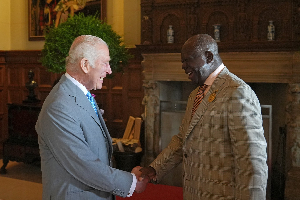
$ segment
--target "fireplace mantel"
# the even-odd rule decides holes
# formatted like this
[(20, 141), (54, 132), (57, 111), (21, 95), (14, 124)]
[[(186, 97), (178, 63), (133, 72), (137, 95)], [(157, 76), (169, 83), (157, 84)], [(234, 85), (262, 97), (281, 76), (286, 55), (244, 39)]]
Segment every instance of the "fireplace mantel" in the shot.
[[(300, 82), (300, 53), (296, 52), (230, 52), (226, 53), (219, 53), (226, 67), (232, 72), (247, 82), (266, 83), (296, 83)], [(183, 72), (182, 67), (180, 53), (158, 53), (156, 54), (153, 53), (149, 54), (143, 54), (144, 59), (142, 63), (143, 68), (144, 80), (161, 81), (189, 81), (186, 74)]]

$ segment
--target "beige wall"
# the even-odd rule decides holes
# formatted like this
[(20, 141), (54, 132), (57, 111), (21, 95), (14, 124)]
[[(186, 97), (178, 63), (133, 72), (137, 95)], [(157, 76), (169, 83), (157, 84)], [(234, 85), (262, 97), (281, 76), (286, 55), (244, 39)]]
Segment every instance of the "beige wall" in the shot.
[[(10, 0), (1, 0), (0, 5), (0, 50), (5, 50), (10, 49), (10, 27), (10, 11), (9, 13), (10, 7)], [(5, 38), (7, 39), (2, 39)]]
[(121, 36), (124, 37), (124, 19), (123, 21), (124, 15), (124, 1), (133, 1), (131, 0), (108, 0), (107, 3), (107, 20), (108, 24), (112, 25), (113, 29)]
[[(0, 50), (38, 50), (43, 49), (44, 41), (28, 41), (28, 0), (0, 0)], [(124, 42), (127, 47), (134, 47), (134, 45), (140, 43), (140, 0), (107, 0), (107, 21), (113, 28), (117, 33), (123, 37)]]
[(135, 44), (140, 44), (141, 38), (141, 13), (140, 0), (123, 0), (127, 3), (124, 4), (124, 33), (125, 43), (129, 45), (127, 46), (134, 47)]

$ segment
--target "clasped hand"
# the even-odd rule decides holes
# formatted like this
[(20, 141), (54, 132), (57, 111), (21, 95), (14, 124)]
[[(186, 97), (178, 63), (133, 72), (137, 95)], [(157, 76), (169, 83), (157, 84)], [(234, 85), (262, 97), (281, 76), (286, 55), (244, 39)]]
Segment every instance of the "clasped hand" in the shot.
[(131, 173), (134, 173), (137, 179), (137, 183), (136, 185), (135, 192), (139, 193), (143, 192), (146, 188), (147, 185), (150, 180), (155, 180), (156, 176), (156, 172), (154, 168), (150, 167), (144, 167), (136, 166), (136, 167), (132, 169)]

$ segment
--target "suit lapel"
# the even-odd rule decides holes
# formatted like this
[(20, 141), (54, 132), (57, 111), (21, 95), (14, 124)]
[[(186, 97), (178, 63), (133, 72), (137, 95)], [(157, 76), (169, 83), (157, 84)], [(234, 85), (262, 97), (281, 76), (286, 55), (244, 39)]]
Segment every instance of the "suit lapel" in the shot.
[[(200, 121), (200, 123), (202, 122), (204, 117), (204, 113), (207, 111), (208, 107), (216, 101), (219, 96), (220, 93), (224, 87), (226, 79), (224, 77), (225, 73), (226, 75), (228, 71), (226, 67), (225, 67), (216, 78), (209, 90), (204, 97), (201, 102), (199, 106), (195, 112), (193, 116), (190, 120), (190, 123), (186, 132), (185, 137), (187, 139), (194, 128)], [(194, 93), (193, 98), (194, 99), (195, 99), (196, 93)]]
[[(187, 139), (191, 132), (194, 128), (196, 124), (203, 120), (203, 116), (209, 105), (207, 100), (207, 96), (210, 95), (211, 91), (211, 87), (204, 97), (201, 102), (190, 121), (185, 137)], [(195, 100), (195, 97), (194, 98)]]
[[(99, 118), (96, 114), (94, 110), (94, 112), (97, 117), (97, 118), (99, 121), (103, 129), (105, 135), (104, 136), (110, 144), (110, 148), (112, 146), (112, 142), (111, 137), (107, 128), (104, 120), (101, 113), (99, 108), (97, 104), (96, 105), (97, 111), (99, 115)], [(112, 153), (112, 148), (110, 150)]]
[[(101, 114), (99, 113), (99, 118), (101, 125), (103, 129), (103, 134), (105, 134), (106, 139), (109, 145), (108, 144), (109, 155), (109, 159), (112, 155), (112, 140), (110, 136), (104, 120)], [(98, 111), (99, 112), (99, 108)]]

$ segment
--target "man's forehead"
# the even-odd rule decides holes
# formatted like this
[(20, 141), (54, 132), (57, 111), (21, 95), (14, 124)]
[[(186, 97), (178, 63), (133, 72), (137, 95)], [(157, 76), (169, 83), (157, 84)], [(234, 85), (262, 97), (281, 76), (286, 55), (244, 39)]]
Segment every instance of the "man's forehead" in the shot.
[(103, 59), (110, 59), (109, 50), (107, 46), (103, 44), (102, 43), (99, 47), (99, 57), (101, 57)]
[(99, 58), (106, 61), (110, 61), (110, 57), (108, 52), (108, 54), (101, 53), (98, 55), (98, 59)]
[(181, 56), (181, 57), (190, 58), (188, 57), (193, 57), (195, 53), (195, 49), (191, 48), (187, 49), (189, 48), (184, 48), (186, 49), (182, 49)]

